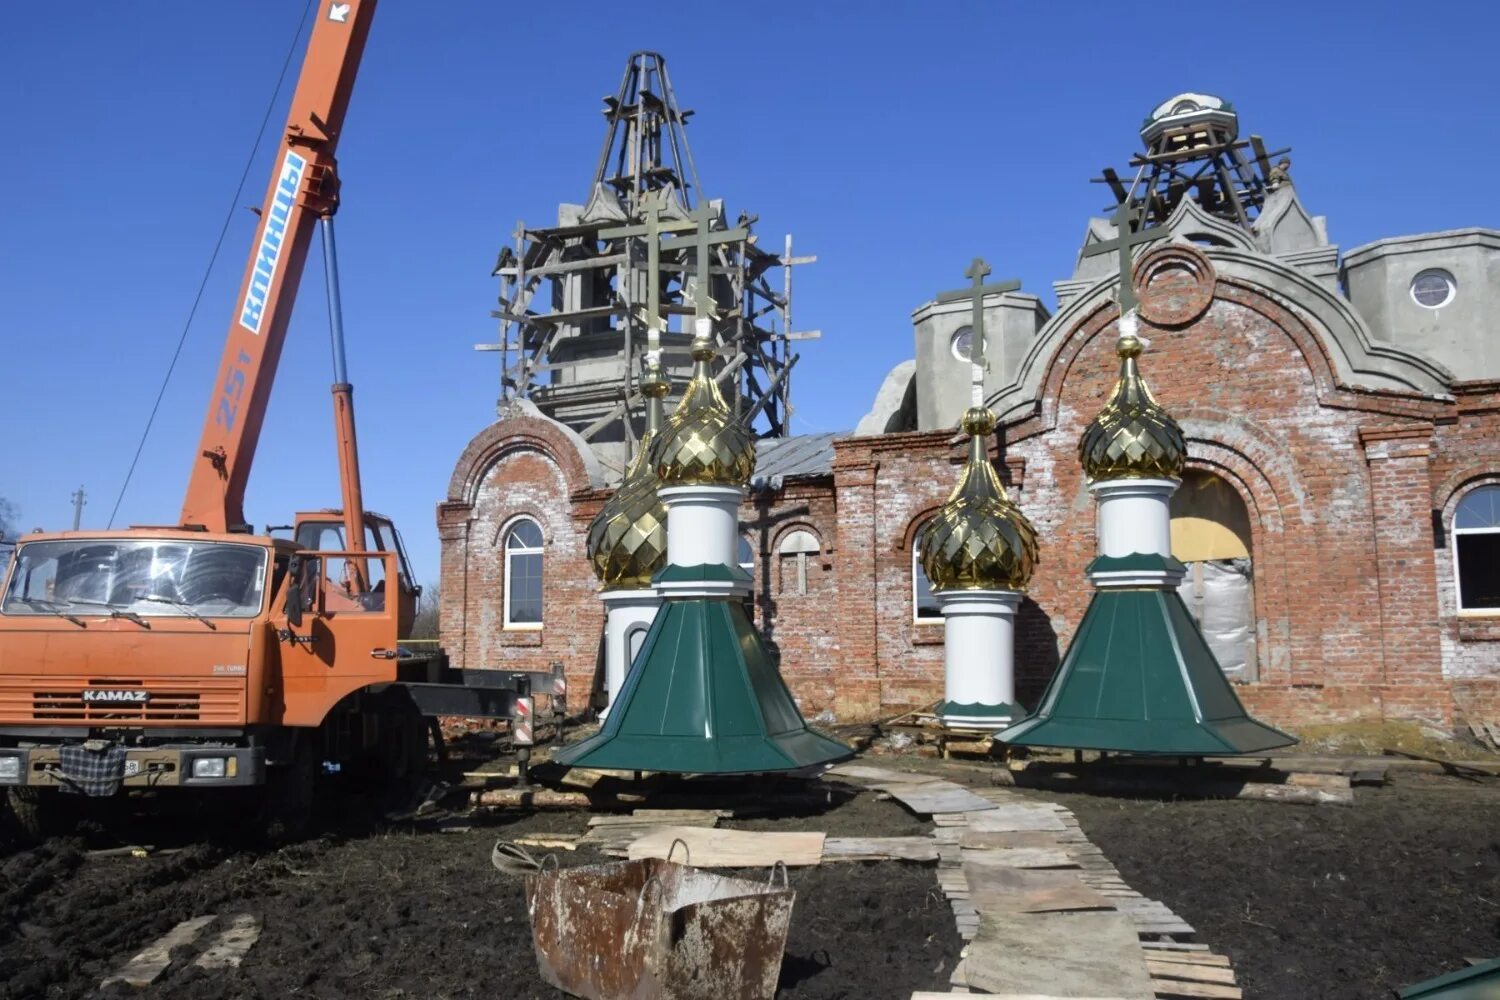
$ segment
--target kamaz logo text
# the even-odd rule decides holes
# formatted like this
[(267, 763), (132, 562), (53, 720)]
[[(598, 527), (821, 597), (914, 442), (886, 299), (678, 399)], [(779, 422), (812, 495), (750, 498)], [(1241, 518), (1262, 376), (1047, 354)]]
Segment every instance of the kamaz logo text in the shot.
[(246, 292), (240, 319), (241, 325), (254, 334), (259, 334), (264, 310), (278, 266), (291, 212), (299, 192), (307, 164), (304, 158), (289, 150), (285, 156), (277, 185), (264, 224), (254, 266)]
[(142, 704), (149, 701), (149, 692), (141, 689), (87, 689), (82, 692), (82, 701), (86, 703), (129, 704)]

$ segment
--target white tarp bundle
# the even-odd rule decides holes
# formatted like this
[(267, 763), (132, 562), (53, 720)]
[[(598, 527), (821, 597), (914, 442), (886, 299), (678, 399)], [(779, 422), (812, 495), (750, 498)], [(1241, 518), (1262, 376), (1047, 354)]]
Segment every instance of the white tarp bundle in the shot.
[(1200, 628), (1226, 675), (1234, 680), (1251, 681), (1256, 680), (1255, 633), (1255, 617), (1252, 588), (1251, 561), (1248, 557), (1187, 563), (1188, 572), (1179, 588), (1179, 594)]

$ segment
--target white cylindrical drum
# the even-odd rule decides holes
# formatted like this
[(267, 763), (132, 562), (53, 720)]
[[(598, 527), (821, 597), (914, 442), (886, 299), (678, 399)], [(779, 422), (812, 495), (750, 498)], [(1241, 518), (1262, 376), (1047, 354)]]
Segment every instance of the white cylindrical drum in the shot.
[(1100, 481), (1090, 484), (1089, 489), (1097, 497), (1098, 554), (1110, 557), (1122, 557), (1137, 553), (1157, 554), (1167, 558), (1171, 553), (1170, 519), (1169, 502), (1180, 482), (1173, 479), (1121, 479)]
[[(1022, 595), (1015, 591), (987, 590), (956, 590), (936, 593), (944, 618), (945, 636), (945, 701), (961, 705), (1006, 706), (1015, 704), (1014, 649), (1015, 617)], [(1013, 720), (1007, 716), (987, 715), (950, 719), (945, 714), (944, 721), (968, 724), (1002, 726)]]
[(660, 607), (661, 599), (654, 590), (616, 590), (603, 592), (600, 596), (606, 607), (605, 642), (605, 685), (608, 703), (611, 706), (621, 689), (636, 650)]
[(743, 491), (736, 487), (710, 486), (663, 487), (658, 494), (667, 508), (668, 564), (680, 566), (694, 566), (704, 564), (736, 566), (739, 534), (738, 517)]

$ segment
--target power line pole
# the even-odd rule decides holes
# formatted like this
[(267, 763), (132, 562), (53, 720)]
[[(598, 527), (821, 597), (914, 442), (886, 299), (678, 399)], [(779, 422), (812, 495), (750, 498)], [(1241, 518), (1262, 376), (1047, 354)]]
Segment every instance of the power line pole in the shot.
[(71, 497), (74, 509), (74, 513), (72, 529), (77, 532), (80, 528), (83, 508), (86, 504), (86, 495), (83, 486), (81, 486)]

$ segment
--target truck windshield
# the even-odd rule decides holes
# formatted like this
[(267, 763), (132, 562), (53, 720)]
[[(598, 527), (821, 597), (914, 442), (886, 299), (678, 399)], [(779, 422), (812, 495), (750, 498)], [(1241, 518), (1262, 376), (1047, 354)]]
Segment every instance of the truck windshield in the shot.
[(254, 617), (263, 605), (267, 554), (261, 547), (221, 542), (160, 540), (84, 539), (80, 540), (21, 542), (14, 555), (14, 566), (0, 611), (8, 615), (54, 615), (62, 611), (88, 615), (90, 608), (152, 616)]

